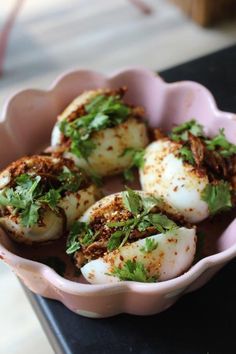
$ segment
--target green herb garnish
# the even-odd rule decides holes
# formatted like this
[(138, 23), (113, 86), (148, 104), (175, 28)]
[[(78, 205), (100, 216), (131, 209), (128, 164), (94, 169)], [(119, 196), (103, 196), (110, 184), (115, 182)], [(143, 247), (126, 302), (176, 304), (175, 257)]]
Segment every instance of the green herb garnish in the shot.
[[(189, 131), (194, 136), (202, 138), (203, 142), (205, 143), (208, 150), (218, 152), (221, 156), (225, 157), (229, 157), (236, 154), (236, 145), (232, 144), (227, 140), (224, 132), (224, 128), (219, 129), (219, 134), (211, 139), (207, 139), (203, 131), (203, 127), (194, 120), (191, 120), (173, 128), (170, 134), (170, 138), (174, 141), (180, 142), (180, 141), (184, 142), (188, 142), (188, 135)], [(190, 149), (184, 146), (181, 150), (180, 153), (185, 160), (192, 163), (193, 157), (190, 153)]]
[(95, 239), (97, 237), (98, 233), (94, 233), (93, 231), (86, 222), (82, 222), (76, 221), (73, 225), (70, 231), (67, 241), (66, 247), (66, 252), (67, 254), (71, 254), (77, 251), (82, 247), (80, 246), (87, 246), (92, 243)]
[(111, 235), (111, 236), (108, 242), (107, 247), (108, 250), (111, 251), (119, 247), (121, 244), (124, 237), (124, 230), (119, 230), (115, 232)]
[(15, 179), (15, 186), (10, 188), (4, 188), (0, 193), (0, 205), (13, 208), (12, 213), (19, 215), (21, 224), (25, 227), (31, 227), (39, 221), (41, 209), (45, 206), (56, 212), (57, 212), (58, 205), (64, 191), (76, 192), (79, 188), (81, 183), (82, 177), (71, 171), (68, 168), (64, 167), (63, 171), (57, 178), (60, 183), (61, 181), (61, 186), (54, 188), (51, 183), (45, 184), (39, 175), (22, 174)]
[(226, 210), (232, 207), (230, 188), (229, 184), (227, 182), (221, 181), (217, 184), (208, 184), (204, 189), (201, 194), (201, 199), (205, 201), (208, 205), (209, 211), (211, 215), (213, 215), (221, 211)]
[(83, 179), (81, 175), (68, 169), (65, 165), (63, 168), (63, 170), (59, 176), (58, 175), (58, 179), (62, 184), (62, 185), (61, 189), (72, 192), (77, 192), (79, 189)]
[(141, 212), (143, 208), (142, 199), (140, 195), (136, 192), (133, 190), (129, 188), (126, 188), (128, 189), (124, 192), (122, 192), (122, 195), (123, 203), (126, 209), (129, 210), (132, 214), (137, 215)]
[(106, 224), (107, 226), (115, 229), (115, 231), (111, 236), (108, 242), (107, 248), (110, 251), (122, 246), (126, 243), (132, 231), (135, 229), (139, 230), (141, 232), (145, 231), (149, 227), (154, 227), (157, 231), (161, 233), (165, 233), (173, 230), (177, 228), (176, 224), (166, 216), (159, 213), (151, 213), (151, 210), (156, 206), (160, 205), (161, 201), (152, 196), (142, 196), (138, 193), (129, 188), (122, 194), (123, 203), (125, 207), (132, 215), (132, 217), (125, 221), (111, 222)]
[(196, 122), (196, 120), (185, 121), (184, 123), (173, 128), (170, 134), (171, 139), (178, 142), (181, 141), (187, 141), (188, 139), (188, 132), (189, 132), (193, 135), (198, 137), (200, 136), (204, 136), (203, 128), (200, 124)]
[[(15, 188), (6, 188), (1, 191), (0, 198), (0, 205), (5, 206), (12, 207), (15, 214), (19, 214), (21, 221), (22, 225), (26, 227), (30, 227), (37, 223), (39, 216), (39, 210), (42, 204), (47, 204), (51, 209), (54, 204), (51, 200), (49, 195), (43, 191), (41, 183), (41, 176), (32, 176), (27, 174), (23, 174), (15, 179), (16, 184)], [(44, 200), (41, 202), (40, 200)]]
[(87, 246), (94, 242), (97, 237), (99, 233), (100, 232), (96, 232), (94, 233), (92, 229), (88, 227), (87, 226), (86, 232), (81, 240), (82, 241), (80, 241), (83, 246)]
[(40, 206), (35, 204), (32, 204), (28, 203), (28, 204), (24, 210), (19, 213), (21, 218), (21, 224), (26, 227), (30, 227), (36, 224), (39, 218), (39, 212)]
[(92, 134), (97, 131), (107, 128), (110, 128), (118, 125), (124, 122), (131, 113), (131, 109), (123, 103), (119, 95), (112, 96), (98, 95), (90, 101), (90, 103), (85, 106), (85, 115), (78, 118), (71, 122), (69, 122), (65, 119), (59, 123), (59, 129), (65, 136), (71, 140), (70, 151), (80, 158), (88, 159), (96, 146), (92, 139)]
[(192, 151), (188, 148), (189, 147), (184, 146), (179, 149), (179, 153), (182, 159), (187, 162), (193, 165), (195, 162)]
[(130, 156), (131, 158), (131, 163), (128, 169), (126, 169), (123, 173), (124, 178), (128, 181), (132, 181), (134, 178), (132, 169), (135, 167), (138, 168), (142, 168), (144, 165), (144, 159), (145, 151), (144, 149), (126, 148), (120, 157), (126, 156)]
[(223, 128), (219, 130), (219, 134), (213, 138), (205, 141), (208, 150), (215, 150), (221, 155), (224, 157), (229, 157), (235, 154), (236, 154), (236, 145), (233, 144), (229, 142), (226, 138), (224, 133), (224, 129)]
[(47, 204), (52, 210), (56, 209), (57, 205), (58, 205), (59, 201), (61, 198), (60, 192), (59, 191), (54, 189), (50, 189), (47, 193), (38, 199), (38, 201), (42, 204)]
[(134, 179), (134, 174), (132, 168), (127, 168), (129, 169), (124, 170), (123, 173), (124, 180), (128, 182), (132, 182)]
[(157, 278), (149, 276), (145, 268), (143, 263), (135, 261), (127, 260), (124, 264), (122, 268), (116, 267), (115, 266), (110, 275), (114, 275), (116, 276), (121, 280), (135, 281), (142, 282), (156, 282)]
[(87, 224), (85, 223), (80, 222), (76, 221), (72, 226), (68, 237), (66, 247), (67, 245), (66, 252), (67, 254), (71, 254), (75, 252), (81, 248), (81, 245), (78, 239), (78, 235), (81, 233), (85, 232), (85, 231)]
[(144, 218), (147, 219), (150, 225), (150, 226), (154, 226), (160, 233), (166, 233), (175, 230), (177, 227), (176, 223), (170, 219), (165, 215), (158, 213), (152, 213), (150, 214), (145, 216)]
[(158, 242), (153, 239), (149, 237), (148, 237), (146, 238), (145, 239), (145, 244), (144, 246), (140, 248), (140, 251), (144, 253), (148, 253), (154, 250), (158, 247)]

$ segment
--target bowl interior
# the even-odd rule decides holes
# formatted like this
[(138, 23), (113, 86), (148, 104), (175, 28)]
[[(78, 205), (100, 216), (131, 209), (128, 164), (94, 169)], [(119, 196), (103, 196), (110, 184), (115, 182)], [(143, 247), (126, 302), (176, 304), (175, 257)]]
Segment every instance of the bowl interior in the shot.
[[(103, 87), (116, 88), (127, 85), (128, 91), (125, 97), (127, 102), (144, 106), (146, 113), (147, 119), (151, 127), (160, 127), (165, 130), (169, 129), (175, 124), (194, 118), (204, 125), (207, 134), (212, 135), (217, 134), (219, 128), (225, 128), (225, 132), (228, 139), (236, 144), (236, 123), (232, 114), (221, 112), (217, 109), (210, 93), (199, 84), (191, 82), (183, 82), (171, 84), (164, 83), (160, 78), (149, 72), (131, 70), (116, 75), (109, 79), (99, 74), (86, 71), (75, 72), (65, 76), (50, 91), (28, 90), (21, 92), (11, 99), (5, 111), (5, 119), (0, 124), (0, 155), (1, 167), (23, 155), (37, 153), (44, 147), (50, 145), (50, 134), (58, 115), (75, 97), (85, 90)], [(65, 247), (66, 235), (59, 240), (47, 244), (31, 247), (18, 244), (12, 241), (1, 230), (0, 235), (0, 243), (11, 252), (22, 257), (48, 264), (55, 269), (66, 278), (76, 281), (83, 281), (77, 272), (70, 257), (65, 254)], [(234, 245), (236, 241), (236, 232), (235, 209), (230, 212), (223, 214), (199, 224), (198, 229), (206, 235), (202, 253), (203, 257), (224, 251)], [(113, 193), (124, 189), (124, 183), (122, 175), (105, 179), (103, 189), (105, 194)], [(140, 189), (137, 173), (134, 183), (128, 185), (133, 188)]]

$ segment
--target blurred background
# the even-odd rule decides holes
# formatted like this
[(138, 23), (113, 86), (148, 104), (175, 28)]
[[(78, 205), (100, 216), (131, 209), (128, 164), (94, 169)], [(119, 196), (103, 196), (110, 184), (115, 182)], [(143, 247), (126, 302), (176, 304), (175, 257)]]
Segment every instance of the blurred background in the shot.
[[(0, 100), (1, 110), (8, 96), (23, 88), (47, 88), (58, 75), (67, 70), (80, 67), (89, 68), (108, 73), (125, 66), (141, 65), (157, 71), (164, 69), (228, 46), (236, 42), (236, 19), (229, 19), (236, 9), (234, 0), (148, 0), (144, 1), (134, 0), (16, 0), (8, 0), (0, 3)], [(1, 288), (0, 297), (0, 354), (49, 354), (53, 352), (26, 298), (18, 280), (4, 264), (0, 263)], [(228, 9), (223, 8), (228, 3)]]

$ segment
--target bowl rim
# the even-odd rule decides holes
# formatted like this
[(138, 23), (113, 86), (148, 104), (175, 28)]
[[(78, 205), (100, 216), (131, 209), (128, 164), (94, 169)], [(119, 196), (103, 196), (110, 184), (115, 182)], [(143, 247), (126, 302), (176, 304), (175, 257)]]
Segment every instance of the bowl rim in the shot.
[[(66, 279), (61, 276), (48, 266), (42, 263), (18, 256), (7, 250), (0, 242), (0, 257), (12, 268), (23, 269), (36, 273), (45, 279), (55, 287), (64, 292), (75, 295), (88, 296), (101, 295), (113, 293), (133, 292), (140, 293), (164, 293), (174, 291), (178, 289), (185, 289), (206, 270), (214, 266), (222, 266), (236, 256), (236, 243), (225, 250), (202, 259), (196, 263), (187, 271), (183, 274), (175, 278), (161, 282), (151, 283), (144, 283), (132, 281), (121, 281), (117, 283), (101, 284), (85, 284)], [(49, 87), (48, 89), (27, 89), (19, 90), (12, 94), (4, 103), (0, 119), (0, 124), (4, 124), (7, 113), (9, 107), (17, 96), (30, 92), (39, 93), (50, 93), (56, 89), (64, 79), (71, 75), (86, 74), (98, 76), (109, 81), (115, 77), (131, 72), (134, 74), (136, 73), (155, 78), (160, 81), (164, 85), (171, 87), (175, 87), (183, 84), (193, 86), (204, 91), (210, 105), (216, 116), (223, 114), (229, 119), (236, 120), (236, 114), (223, 111), (218, 108), (216, 101), (213, 95), (206, 87), (199, 83), (191, 80), (186, 80), (168, 83), (161, 78), (158, 73), (141, 66), (132, 66), (116, 70), (112, 73), (108, 75), (101, 74), (97, 71), (86, 69), (81, 69), (69, 70), (57, 77)]]

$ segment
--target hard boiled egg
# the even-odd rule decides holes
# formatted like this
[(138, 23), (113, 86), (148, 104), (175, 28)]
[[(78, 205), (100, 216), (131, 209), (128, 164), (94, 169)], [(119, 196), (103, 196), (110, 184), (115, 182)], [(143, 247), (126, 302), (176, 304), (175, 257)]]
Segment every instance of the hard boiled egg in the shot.
[[(121, 280), (118, 276), (114, 276), (114, 270), (118, 268), (122, 270), (127, 262), (128, 261), (143, 265), (147, 275), (158, 281), (162, 281), (174, 278), (184, 273), (192, 265), (196, 247), (196, 243), (195, 230), (182, 227), (170, 233), (155, 235), (126, 245), (106, 255), (105, 256), (89, 262), (81, 268), (81, 272), (87, 281), (93, 284), (116, 283)], [(144, 252), (147, 239), (151, 240), (156, 244), (156, 248), (149, 252)]]
[(100, 198), (101, 194), (99, 190), (84, 173), (77, 168), (72, 160), (50, 156), (45, 156), (35, 155), (31, 157), (24, 157), (10, 164), (0, 175), (0, 225), (15, 241), (29, 244), (43, 242), (59, 238), (84, 211), (98, 199)]
[(152, 193), (158, 197), (161, 197), (164, 201), (175, 209), (184, 216), (185, 220), (192, 223), (196, 223), (201, 221), (209, 216), (208, 204), (202, 200), (201, 195), (202, 192), (209, 183), (208, 176), (204, 173), (190, 164), (184, 161), (178, 156), (178, 152), (182, 145), (167, 138), (163, 138), (150, 144), (146, 149), (144, 159), (145, 162), (143, 168), (140, 169), (140, 178), (142, 189), (147, 192)]
[[(122, 98), (125, 91), (121, 89), (114, 91), (106, 89), (99, 89), (85, 92), (76, 98), (65, 110), (59, 117), (52, 133), (51, 144), (53, 150), (61, 151), (65, 157), (73, 158), (77, 166), (81, 167), (90, 173), (96, 174), (100, 176), (113, 175), (121, 172), (130, 167), (132, 160), (131, 154), (124, 154), (127, 148), (131, 148), (136, 150), (144, 148), (148, 143), (147, 129), (143, 119), (144, 113), (142, 107), (133, 107), (125, 104)], [(119, 122), (119, 120), (115, 123), (115, 118), (118, 114), (115, 105), (108, 109), (97, 105), (97, 114), (92, 113), (91, 122), (96, 122), (96, 126), (90, 135), (83, 140), (94, 146), (86, 158), (72, 147), (72, 140), (64, 135), (61, 128), (61, 122), (68, 122), (73, 123), (76, 119), (80, 118), (79, 123), (86, 116), (91, 115), (86, 109), (87, 105), (92, 103), (101, 96), (108, 100), (113, 97), (117, 97), (119, 102), (125, 110), (129, 112), (126, 117)], [(98, 127), (102, 119), (106, 120), (108, 118), (110, 124), (102, 124)], [(78, 128), (73, 125), (74, 135), (78, 134)], [(78, 141), (73, 144), (81, 151)]]
[[(80, 269), (86, 280), (94, 284), (116, 282), (121, 280), (154, 281), (161, 281), (173, 278), (185, 272), (192, 264), (196, 248), (196, 236), (194, 227), (188, 228), (181, 225), (181, 222), (178, 214), (170, 216), (169, 212), (162, 208), (164, 204), (147, 193), (139, 191), (133, 191), (129, 189), (125, 192), (107, 196), (99, 201), (89, 208), (79, 220), (80, 223), (86, 223), (86, 230), (89, 230), (89, 239), (84, 244), (84, 234), (78, 236), (78, 241), (81, 246), (74, 256), (76, 264)], [(138, 267), (142, 274), (141, 278), (137, 278), (137, 273), (132, 279), (132, 273), (130, 279), (120, 277), (118, 273), (128, 266), (130, 261), (132, 267)], [(154, 223), (149, 221), (153, 218), (157, 219)]]

